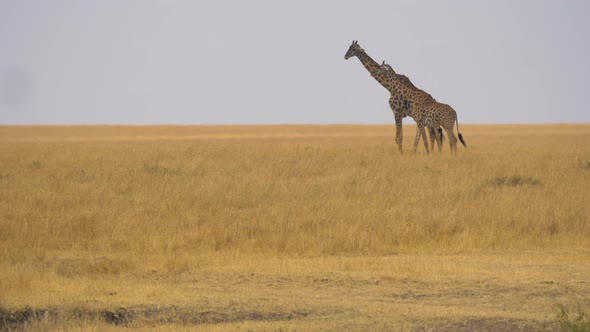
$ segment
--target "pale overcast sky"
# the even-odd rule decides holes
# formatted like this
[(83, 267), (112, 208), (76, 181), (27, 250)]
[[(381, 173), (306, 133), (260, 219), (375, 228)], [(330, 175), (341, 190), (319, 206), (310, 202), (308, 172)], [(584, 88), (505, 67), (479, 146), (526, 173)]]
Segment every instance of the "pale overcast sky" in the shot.
[(291, 1), (105, 0), (0, 0), (0, 124), (197, 124), (394, 123), (388, 104), (389, 93), (372, 78), (356, 58), (344, 60), (344, 55), (354, 38), (377, 61), (387, 60), (398, 72), (408, 75), (414, 83), (457, 111), (460, 123), (590, 123), (590, 110), (587, 105), (590, 73), (590, 0), (506, 0)]

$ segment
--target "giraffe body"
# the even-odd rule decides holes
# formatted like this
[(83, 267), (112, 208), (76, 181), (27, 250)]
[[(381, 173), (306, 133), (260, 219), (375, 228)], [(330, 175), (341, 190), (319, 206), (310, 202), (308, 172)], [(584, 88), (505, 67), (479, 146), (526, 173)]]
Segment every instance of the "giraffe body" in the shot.
[(383, 81), (389, 88), (393, 98), (395, 94), (397, 103), (406, 103), (411, 105), (410, 113), (418, 125), (418, 130), (414, 144), (414, 151), (416, 150), (421, 136), (424, 140), (425, 145), (427, 149), (426, 136), (424, 131), (424, 127), (434, 128), (441, 127), (447, 132), (452, 152), (457, 152), (457, 139), (454, 134), (454, 126), (456, 122), (459, 139), (466, 148), (466, 144), (458, 128), (458, 121), (456, 111), (449, 105), (438, 102), (427, 93), (418, 89), (412, 89), (402, 83), (393, 69), (388, 65), (383, 62), (376, 74), (379, 80)]

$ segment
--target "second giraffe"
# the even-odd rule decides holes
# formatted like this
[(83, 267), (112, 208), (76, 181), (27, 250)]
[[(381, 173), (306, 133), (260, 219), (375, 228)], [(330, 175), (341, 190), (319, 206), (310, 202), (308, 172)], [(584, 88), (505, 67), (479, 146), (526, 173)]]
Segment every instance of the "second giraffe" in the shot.
[(428, 144), (426, 140), (426, 135), (424, 127), (443, 127), (448, 134), (451, 152), (457, 152), (457, 139), (454, 134), (454, 125), (457, 124), (458, 138), (466, 148), (466, 144), (462, 135), (459, 131), (459, 126), (456, 111), (450, 106), (436, 101), (424, 91), (410, 88), (403, 84), (391, 66), (383, 62), (376, 74), (379, 80), (387, 81), (391, 93), (400, 96), (410, 105), (410, 113), (418, 125), (418, 130), (414, 144), (414, 151), (416, 151), (419, 141), (421, 135), (428, 152)]

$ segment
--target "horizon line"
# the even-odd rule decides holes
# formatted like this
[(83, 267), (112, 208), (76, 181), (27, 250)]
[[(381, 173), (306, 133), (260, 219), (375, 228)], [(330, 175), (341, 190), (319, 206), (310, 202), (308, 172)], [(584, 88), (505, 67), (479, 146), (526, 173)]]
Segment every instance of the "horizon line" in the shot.
[[(0, 127), (89, 127), (94, 126), (99, 127), (103, 126), (120, 127), (143, 127), (186, 126), (208, 126), (212, 127), (217, 126), (221, 127), (222, 126), (281, 126), (391, 126), (395, 126), (395, 123), (248, 123), (244, 124), (238, 123), (217, 123), (213, 124), (203, 123), (188, 123), (190, 124), (170, 123), (137, 124), (129, 123), (88, 123), (66, 124), (53, 123), (47, 124), (25, 124), (21, 123), (9, 124), (0, 123)], [(532, 123), (499, 123), (461, 123), (462, 126), (467, 125), (481, 126), (496, 125), (530, 126), (531, 125), (589, 125), (590, 122), (554, 122)], [(405, 123), (404, 126), (409, 125), (415, 125), (415, 123)]]

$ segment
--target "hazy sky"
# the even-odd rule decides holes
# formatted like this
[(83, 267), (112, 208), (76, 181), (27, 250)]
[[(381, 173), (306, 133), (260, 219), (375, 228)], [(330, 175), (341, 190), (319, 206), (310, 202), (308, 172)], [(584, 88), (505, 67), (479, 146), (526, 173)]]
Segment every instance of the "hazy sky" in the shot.
[(344, 55), (354, 38), (377, 61), (387, 60), (398, 72), (408, 75), (414, 83), (457, 111), (460, 123), (525, 123), (590, 122), (590, 109), (587, 105), (590, 83), (590, 1), (528, 0), (335, 1), (302, 1), (94, 0), (0, 0), (0, 124), (259, 124), (294, 123), (394, 123), (388, 104), (389, 93), (372, 78), (356, 58), (344, 60)]

